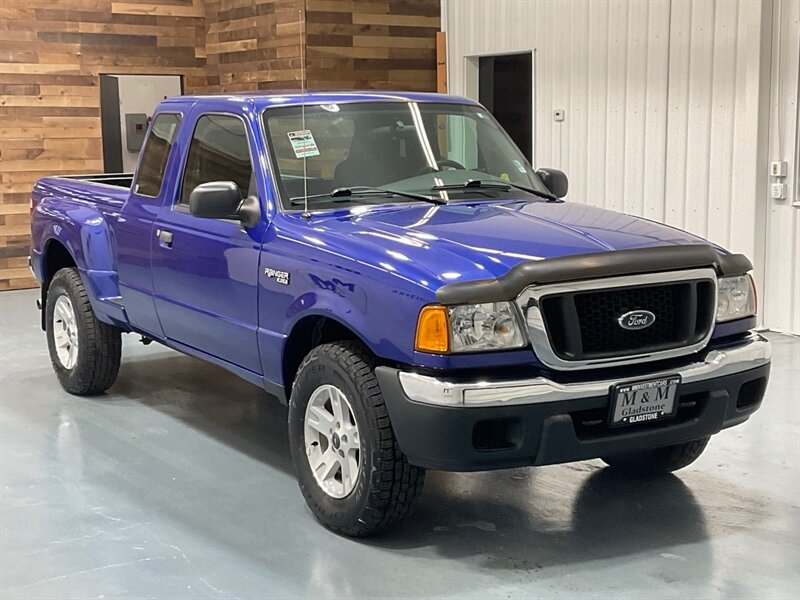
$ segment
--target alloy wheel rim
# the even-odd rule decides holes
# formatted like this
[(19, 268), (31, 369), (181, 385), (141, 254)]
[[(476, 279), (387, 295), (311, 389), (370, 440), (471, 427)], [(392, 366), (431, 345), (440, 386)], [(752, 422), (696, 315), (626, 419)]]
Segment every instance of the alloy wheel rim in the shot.
[(305, 450), (309, 465), (319, 486), (331, 497), (340, 499), (349, 495), (357, 483), (361, 467), (361, 456), (360, 435), (351, 405), (343, 392), (335, 386), (326, 384), (318, 387), (311, 395), (306, 407), (304, 425)]
[(57, 357), (63, 368), (70, 370), (77, 364), (78, 349), (78, 333), (75, 313), (70, 299), (65, 295), (60, 295), (55, 303), (53, 317), (53, 331)]

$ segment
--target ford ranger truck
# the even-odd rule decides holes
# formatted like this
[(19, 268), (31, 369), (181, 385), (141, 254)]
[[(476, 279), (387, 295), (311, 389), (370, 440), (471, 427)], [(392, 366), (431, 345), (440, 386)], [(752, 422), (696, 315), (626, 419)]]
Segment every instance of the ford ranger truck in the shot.
[(746, 421), (762, 402), (770, 368), (770, 344), (756, 332), (756, 297), (749, 260), (671, 226), (565, 199), (567, 176), (555, 169), (534, 169), (484, 107), (468, 99), (445, 95), (377, 92), (175, 97), (162, 102), (155, 111), (135, 173), (42, 178), (33, 189), (31, 267), (41, 286), (42, 321), (53, 367), (63, 388), (73, 394), (101, 394), (113, 385), (121, 360), (121, 333), (133, 333), (227, 369), (287, 403), (289, 439), (300, 488), (315, 517), (329, 529), (354, 537), (376, 532), (405, 517), (422, 488), (425, 470), (474, 471), (602, 459), (615, 471), (649, 477), (685, 467), (699, 457), (712, 434)]

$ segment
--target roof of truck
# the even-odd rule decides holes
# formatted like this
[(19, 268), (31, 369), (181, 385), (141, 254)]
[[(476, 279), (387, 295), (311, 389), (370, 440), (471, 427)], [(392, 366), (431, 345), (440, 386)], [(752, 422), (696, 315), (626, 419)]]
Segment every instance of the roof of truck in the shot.
[(220, 104), (228, 103), (233, 104), (249, 103), (257, 109), (275, 106), (298, 105), (303, 103), (310, 104), (318, 104), (374, 100), (399, 101), (466, 103), (475, 104), (474, 100), (458, 96), (432, 93), (371, 90), (315, 91), (307, 92), (303, 94), (296, 90), (275, 90), (267, 92), (254, 92), (196, 95), (179, 96), (166, 99), (163, 103), (182, 103), (198, 101)]

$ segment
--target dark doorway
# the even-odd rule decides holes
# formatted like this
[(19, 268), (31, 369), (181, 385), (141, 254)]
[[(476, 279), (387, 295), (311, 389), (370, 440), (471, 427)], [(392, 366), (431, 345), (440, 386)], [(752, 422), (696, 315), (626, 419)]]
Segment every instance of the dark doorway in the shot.
[(524, 53), (483, 57), (479, 57), (479, 100), (494, 116), (527, 158), (532, 162), (533, 89), (532, 64), (532, 53)]
[(113, 76), (100, 74), (100, 83), (101, 124), (102, 138), (102, 147), (104, 163), (104, 173), (121, 173), (123, 169), (122, 147), (121, 142), (119, 92), (118, 79)]

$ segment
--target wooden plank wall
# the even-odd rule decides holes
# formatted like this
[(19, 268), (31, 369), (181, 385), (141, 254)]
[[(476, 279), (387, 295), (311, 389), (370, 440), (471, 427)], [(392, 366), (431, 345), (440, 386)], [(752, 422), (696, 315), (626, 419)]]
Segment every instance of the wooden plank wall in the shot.
[(208, 55), (208, 91), (247, 91), (269, 89), (298, 88), (300, 78), (301, 31), (303, 0), (211, 0), (206, 3), (206, 15), (208, 30), (206, 47)]
[[(234, 91), (260, 89), (296, 89), (300, 86), (301, 68), (301, 40), (304, 32), (307, 43), (307, 84), (309, 89), (369, 88), (432, 91), (436, 90), (436, 34), (439, 29), (439, 0), (255, 0), (249, 1), (213, 0), (207, 3), (206, 14), (208, 25), (207, 49), (209, 90)], [(305, 29), (303, 33), (302, 12), (305, 8)]]
[(300, 55), (303, 12), (305, 8), (309, 89), (375, 88), (432, 91), (436, 89), (436, 33), (439, 28), (439, 0), (126, 0), (0, 0), (0, 290), (35, 286), (27, 267), (29, 239), (29, 193), (36, 179), (51, 174), (103, 171), (99, 103), (99, 74), (183, 75), (185, 92), (294, 88), (300, 87)]
[(308, 87), (319, 89), (336, 89), (349, 88), (436, 91), (436, 34), (440, 27), (440, 0), (306, 0), (307, 20)]
[(36, 179), (49, 174), (103, 171), (99, 103), (99, 73), (130, 74), (183, 74), (185, 90), (202, 89), (205, 85), (205, 33), (203, 0), (174, 0), (154, 2), (96, 0), (0, 0), (0, 290), (35, 286), (27, 266), (29, 239), (29, 194)]

